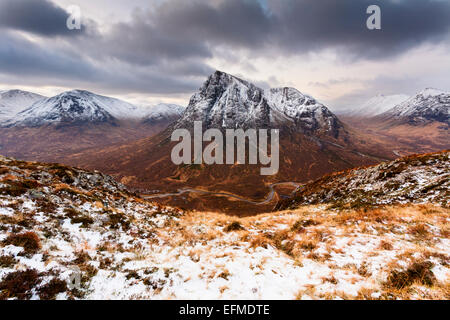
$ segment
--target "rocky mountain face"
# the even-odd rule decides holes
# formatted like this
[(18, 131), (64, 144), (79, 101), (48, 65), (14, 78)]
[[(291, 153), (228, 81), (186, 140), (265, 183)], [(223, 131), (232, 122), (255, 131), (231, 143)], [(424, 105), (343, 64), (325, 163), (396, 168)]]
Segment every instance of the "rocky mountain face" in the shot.
[(389, 119), (415, 125), (418, 124), (424, 124), (435, 121), (443, 123), (450, 124), (450, 93), (445, 92), (435, 89), (428, 88), (390, 110), (382, 114), (381, 116), (387, 119)]
[(301, 132), (324, 132), (336, 135), (341, 125), (336, 116), (323, 105), (310, 96), (305, 95), (293, 88), (275, 88), (265, 91), (251, 83), (221, 71), (217, 71), (210, 76), (197, 93), (193, 95), (181, 119), (176, 123), (175, 128), (191, 128), (194, 121), (202, 121), (205, 128), (233, 129), (238, 128), (283, 128), (288, 127)]
[(197, 93), (192, 96), (188, 106), (181, 119), (176, 123), (175, 128), (190, 128), (194, 121), (202, 121), (205, 128), (254, 128), (259, 127), (261, 128), (270, 126), (270, 109), (264, 97), (263, 90), (246, 81), (222, 72), (218, 71), (209, 77)]
[(46, 99), (38, 101), (25, 110), (16, 115), (16, 116), (3, 124), (7, 127), (17, 126), (36, 127), (48, 124), (67, 125), (77, 125), (107, 123), (113, 124), (119, 119), (135, 119), (143, 116), (143, 110), (137, 107), (120, 100), (94, 94), (90, 92), (81, 90), (75, 90), (64, 92), (56, 96)]
[(385, 162), (372, 167), (356, 169), (328, 175), (304, 186), (297, 192), (293, 198), (282, 201), (277, 205), (277, 209), (295, 208), (301, 205), (325, 203), (337, 207), (343, 207), (354, 208), (385, 204), (418, 202), (423, 203), (431, 202), (441, 204), (447, 208), (450, 204), (450, 151), (436, 153), (410, 156), (389, 162)]
[(6, 121), (12, 118), (17, 114), (30, 106), (34, 103), (41, 100), (45, 99), (46, 97), (30, 92), (14, 89), (16, 90), (8, 90), (0, 91), (0, 122)]

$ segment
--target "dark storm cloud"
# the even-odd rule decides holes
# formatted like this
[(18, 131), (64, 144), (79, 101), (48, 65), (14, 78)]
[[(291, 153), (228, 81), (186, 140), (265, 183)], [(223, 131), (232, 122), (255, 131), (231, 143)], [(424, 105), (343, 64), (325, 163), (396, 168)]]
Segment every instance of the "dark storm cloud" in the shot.
[[(341, 49), (343, 53), (358, 57), (373, 59), (384, 58), (397, 53), (402, 53), (411, 48), (422, 43), (439, 41), (448, 36), (450, 25), (450, 2), (435, 0), (399, 0), (393, 1), (357, 0), (324, 0), (318, 1), (296, 0), (288, 0), (280, 1), (270, 0), (269, 3), (279, 22), (275, 40), (282, 48), (292, 53), (298, 51), (307, 52), (330, 48)], [(374, 4), (380, 5), (382, 20), (382, 30), (370, 30), (365, 27), (368, 16), (365, 9)]]
[(5, 73), (27, 75), (32, 75), (38, 77), (46, 76), (49, 77), (84, 79), (90, 80), (95, 78), (99, 70), (89, 63), (85, 61), (82, 57), (73, 52), (70, 53), (47, 49), (20, 36), (6, 32), (0, 33), (0, 61), (5, 62), (0, 64), (0, 72)]
[(214, 5), (209, 1), (190, 1), (175, 0), (165, 2), (154, 10), (146, 12), (135, 12), (132, 22), (115, 24), (108, 33), (102, 39), (102, 43), (108, 54), (129, 62), (140, 64), (152, 64), (162, 59), (184, 59), (194, 57), (204, 59), (213, 57), (215, 46), (255, 48), (262, 47), (264, 43), (265, 37), (261, 35), (270, 31), (272, 22), (266, 15), (257, 1), (227, 0)]
[(79, 30), (69, 30), (66, 25), (67, 20), (69, 16), (67, 12), (50, 1), (46, 0), (0, 0), (0, 27), (4, 27), (28, 32), (45, 36), (52, 36), (65, 35), (69, 36), (78, 35), (83, 32), (83, 27)]
[(0, 61), (5, 63), (0, 63), (0, 73), (16, 83), (27, 84), (41, 84), (59, 86), (75, 86), (87, 88), (113, 89), (119, 92), (132, 92), (166, 94), (185, 92), (192, 92), (196, 87), (199, 79), (187, 77), (175, 77), (162, 65), (155, 69), (118, 65), (120, 66), (92, 63), (75, 51), (68, 52), (40, 46), (16, 34), (5, 32), (0, 35)]
[[(437, 43), (449, 38), (450, 18), (450, 1), (426, 0), (261, 0), (167, 0), (153, 6), (148, 10), (137, 10), (129, 21), (111, 24), (101, 32), (94, 27), (78, 37), (61, 37), (55, 42), (53, 36), (73, 33), (66, 28), (67, 13), (50, 0), (0, 0), (0, 28), (25, 31), (45, 36), (39, 43), (33, 43), (17, 35), (5, 35), (0, 44), (0, 62), (0, 72), (11, 74), (19, 70), (29, 77), (49, 77), (53, 84), (64, 85), (63, 78), (96, 83), (101, 86), (138, 92), (157, 93), (191, 93), (213, 71), (209, 64), (212, 58), (221, 58), (230, 65), (252, 66), (252, 57), (279, 57), (305, 54), (330, 49), (338, 53), (339, 61), (354, 59), (388, 59), (424, 43)], [(366, 28), (367, 6), (378, 3), (382, 11), (382, 30), (371, 31)]]
[[(129, 63), (146, 65), (157, 64), (161, 61), (187, 59), (195, 60), (198, 66), (206, 59), (218, 56), (226, 59), (232, 51), (242, 49), (247, 50), (251, 56), (270, 56), (297, 55), (320, 51), (326, 49), (334, 49), (343, 60), (358, 59), (384, 59), (402, 53), (423, 43), (435, 43), (449, 38), (450, 20), (450, 1), (426, 0), (323, 0), (319, 1), (301, 0), (272, 0), (256, 1), (244, 0), (200, 1), (169, 0), (149, 11), (138, 11), (130, 22), (115, 24), (108, 34), (104, 34), (95, 44), (101, 44), (103, 54)], [(366, 12), (367, 6), (378, 3), (382, 12), (382, 30), (367, 30), (366, 21), (369, 16)]]

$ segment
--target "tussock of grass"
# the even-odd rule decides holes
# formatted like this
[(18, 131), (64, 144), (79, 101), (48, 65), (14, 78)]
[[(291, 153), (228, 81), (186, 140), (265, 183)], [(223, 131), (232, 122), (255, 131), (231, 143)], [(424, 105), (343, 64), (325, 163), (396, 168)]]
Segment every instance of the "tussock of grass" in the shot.
[(229, 224), (229, 225), (225, 227), (224, 231), (226, 232), (230, 232), (235, 231), (245, 230), (245, 229), (239, 222), (235, 221)]
[(0, 300), (12, 298), (17, 298), (22, 300), (31, 298), (32, 294), (31, 290), (39, 283), (39, 273), (33, 269), (29, 269), (24, 271), (18, 271), (8, 274), (0, 283)]
[(20, 247), (23, 247), (25, 253), (28, 254), (33, 254), (37, 252), (41, 247), (40, 240), (37, 234), (33, 232), (24, 232), (26, 233), (12, 234), (10, 235), (3, 241), (4, 245), (12, 245)]
[(402, 289), (410, 286), (416, 281), (421, 284), (431, 286), (435, 283), (436, 279), (434, 275), (431, 270), (434, 264), (429, 261), (421, 261), (412, 263), (405, 271), (392, 271), (390, 275), (386, 284), (387, 286), (391, 286), (397, 289)]

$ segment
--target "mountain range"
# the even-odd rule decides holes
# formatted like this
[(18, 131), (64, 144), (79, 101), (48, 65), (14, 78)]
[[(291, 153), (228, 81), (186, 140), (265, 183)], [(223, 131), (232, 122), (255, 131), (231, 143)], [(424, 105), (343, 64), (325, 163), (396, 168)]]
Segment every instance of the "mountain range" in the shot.
[[(19, 90), (2, 91), (0, 103), (4, 114), (0, 130), (0, 150), (3, 154), (29, 160), (59, 162), (97, 170), (110, 174), (129, 187), (151, 196), (162, 192), (170, 195), (158, 198), (158, 202), (193, 209), (212, 209), (237, 214), (269, 211), (280, 199), (281, 193), (288, 194), (295, 189), (295, 185), (308, 182), (330, 173), (360, 166), (371, 165), (403, 155), (420, 152), (431, 152), (450, 148), (448, 124), (449, 94), (433, 89), (427, 89), (408, 99), (402, 95), (374, 97), (365, 104), (367, 110), (357, 116), (336, 115), (315, 98), (289, 87), (262, 89), (250, 82), (217, 70), (208, 77), (198, 91), (193, 94), (186, 108), (169, 104), (160, 104), (151, 108), (138, 107), (123, 101), (82, 90), (73, 90), (48, 98)], [(170, 139), (173, 130), (181, 128), (192, 129), (194, 121), (203, 121), (203, 128), (231, 129), (263, 128), (280, 130), (280, 170), (276, 176), (261, 177), (259, 165), (190, 165), (176, 166), (169, 160), (174, 143)], [(279, 190), (269, 202), (255, 206), (253, 202), (263, 199), (273, 189)], [(196, 191), (170, 196), (171, 192), (187, 187)], [(230, 199), (229, 194), (237, 195), (248, 202)], [(279, 182), (289, 182), (284, 186), (270, 186)]]
[(450, 93), (431, 88), (427, 88), (409, 99), (397, 105), (396, 106), (380, 115), (380, 117), (387, 119), (390, 121), (406, 123), (414, 125), (423, 125), (435, 121), (450, 125)]
[[(433, 152), (439, 150), (450, 149), (450, 124), (449, 120), (450, 104), (450, 93), (445, 92), (437, 89), (428, 88), (387, 110), (372, 116), (341, 115), (340, 117), (344, 122), (366, 135), (368, 135), (385, 145), (389, 145), (397, 156), (419, 153)], [(384, 106), (378, 106), (378, 110), (385, 110)]]
[(54, 97), (39, 100), (34, 103), (28, 108), (15, 115), (13, 118), (5, 122), (3, 126), (10, 127), (14, 126), (37, 127), (47, 125), (56, 124), (61, 126), (68, 125), (83, 125), (95, 123), (108, 123), (115, 124), (116, 121), (122, 119), (137, 119), (143, 117), (144, 110), (120, 100), (94, 94), (90, 92), (81, 90), (66, 91)]
[[(396, 157), (393, 153), (383, 146), (371, 141), (369, 137), (363, 137), (340, 121), (328, 108), (313, 98), (303, 94), (294, 88), (276, 88), (264, 90), (244, 80), (223, 72), (216, 71), (205, 82), (197, 92), (193, 94), (187, 107), (180, 119), (155, 136), (132, 143), (111, 146), (103, 149), (90, 150), (64, 159), (66, 163), (106, 172), (111, 174), (130, 187), (149, 193), (173, 191), (186, 186), (212, 192), (226, 192), (240, 195), (249, 200), (262, 198), (269, 190), (269, 184), (281, 181), (290, 181), (303, 182), (320, 177), (324, 174), (357, 166), (377, 163), (381, 160)], [(216, 128), (220, 130), (239, 128), (272, 128), (280, 130), (280, 171), (276, 176), (262, 177), (259, 172), (260, 167), (256, 165), (225, 165), (209, 166), (205, 165), (177, 166), (172, 163), (170, 157), (174, 143), (170, 141), (172, 130), (181, 128), (192, 129), (194, 121), (202, 121), (205, 128)], [(168, 197), (160, 200), (164, 203), (191, 208), (211, 208), (235, 213), (243, 210), (244, 203), (237, 203), (226, 198), (211, 195), (201, 196), (189, 194), (185, 197)], [(266, 210), (274, 203), (269, 203), (265, 206), (245, 208), (250, 214), (252, 210)]]
[(10, 90), (1, 92), (0, 103), (6, 114), (11, 115), (0, 123), (4, 127), (39, 127), (47, 125), (59, 125), (57, 126), (100, 124), (107, 123), (114, 124), (118, 121), (125, 120), (153, 121), (160, 122), (166, 119), (175, 119), (181, 115), (183, 108), (177, 105), (162, 103), (154, 106), (144, 107), (139, 107), (121, 100), (96, 94), (83, 90), (75, 90), (64, 92), (55, 96), (48, 98), (29, 92), (17, 90)]
[(61, 161), (63, 156), (79, 152), (85, 149), (103, 147), (117, 143), (125, 143), (150, 136), (162, 130), (170, 123), (180, 117), (183, 107), (170, 104), (161, 104), (149, 107), (139, 107), (118, 99), (95, 94), (84, 90), (75, 90), (64, 92), (53, 97), (48, 98), (28, 92), (18, 90), (2, 91), (0, 103), (4, 108), (4, 116), (0, 124), (0, 149), (3, 154), (25, 159), (48, 161)]

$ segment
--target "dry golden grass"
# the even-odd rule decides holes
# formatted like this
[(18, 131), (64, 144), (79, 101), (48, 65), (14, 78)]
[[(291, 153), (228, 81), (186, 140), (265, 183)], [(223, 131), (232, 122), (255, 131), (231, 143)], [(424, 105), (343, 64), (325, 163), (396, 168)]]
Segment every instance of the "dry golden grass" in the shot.
[[(319, 206), (305, 206), (298, 209), (241, 218), (232, 217), (214, 212), (187, 212), (178, 222), (174, 232), (159, 232), (161, 236), (169, 243), (180, 246), (194, 246), (199, 243), (204, 245), (203, 249), (208, 250), (213, 240), (215, 246), (235, 246), (246, 247), (250, 254), (253, 249), (273, 247), (290, 258), (296, 266), (302, 267), (306, 259), (325, 265), (332, 270), (347, 272), (355, 277), (345, 280), (356, 283), (362, 279), (371, 285), (362, 288), (355, 297), (338, 291), (332, 291), (325, 293), (317, 293), (314, 286), (300, 290), (296, 298), (331, 299), (338, 298), (347, 299), (447, 299), (449, 294), (449, 283), (436, 281), (430, 273), (430, 259), (437, 259), (444, 267), (450, 263), (449, 257), (433, 247), (442, 239), (448, 239), (448, 223), (450, 219), (450, 210), (437, 205), (422, 204), (420, 205), (397, 205), (378, 208), (340, 211), (327, 210)], [(346, 256), (348, 247), (367, 244), (368, 239), (377, 239), (371, 250), (363, 253), (368, 257), (375, 257), (384, 253), (393, 258), (380, 265), (385, 275), (384, 280), (380, 280), (378, 275), (373, 274), (370, 265), (364, 262), (359, 267), (353, 263), (338, 266), (332, 259), (333, 255)], [(323, 278), (322, 282), (336, 286), (340, 280), (335, 274)], [(217, 272), (209, 277), (226, 277), (225, 266), (217, 266)], [(196, 249), (190, 251), (189, 255), (194, 262), (205, 253)], [(251, 267), (257, 272), (264, 269), (263, 265), (255, 265)], [(338, 244), (339, 239), (345, 239), (343, 246)], [(232, 259), (232, 252), (225, 255)]]

